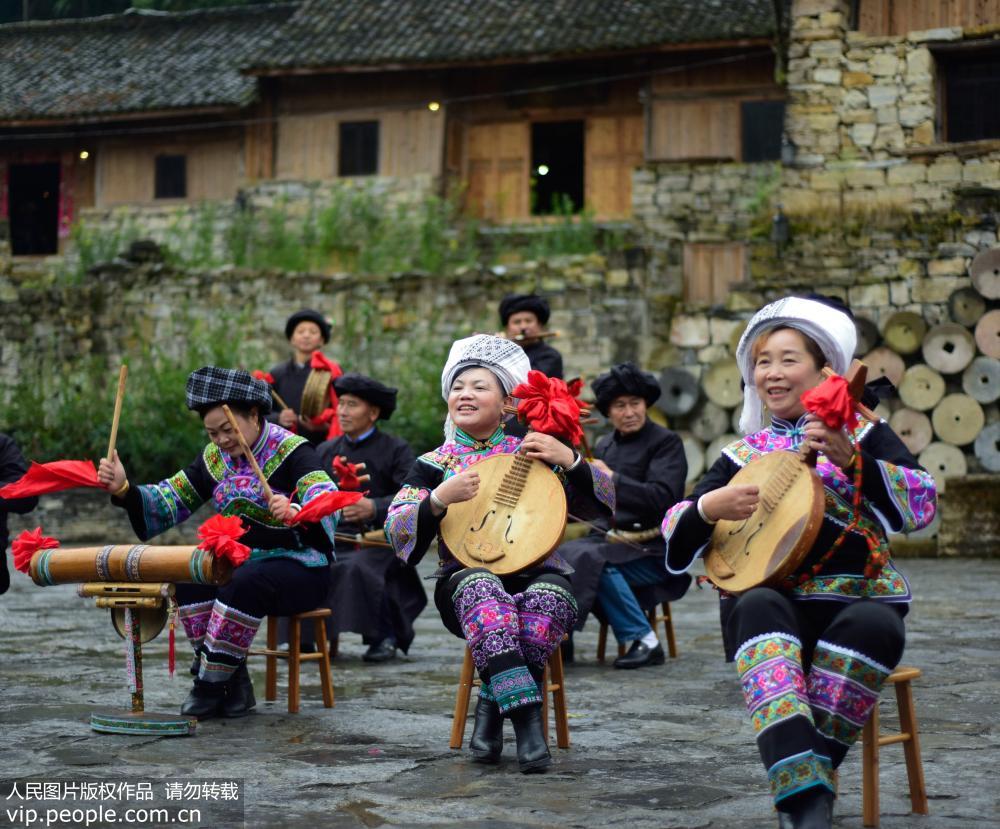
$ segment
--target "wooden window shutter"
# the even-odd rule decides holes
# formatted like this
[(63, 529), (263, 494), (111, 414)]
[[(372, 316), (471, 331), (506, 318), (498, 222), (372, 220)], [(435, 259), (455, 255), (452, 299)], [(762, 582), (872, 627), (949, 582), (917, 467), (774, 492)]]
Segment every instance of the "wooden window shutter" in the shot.
[(643, 161), (642, 134), (642, 115), (636, 115), (592, 117), (587, 119), (585, 138), (585, 204), (600, 219), (629, 217), (632, 213), (631, 196), (632, 171)]
[(688, 160), (697, 159), (740, 160), (740, 101), (728, 99), (679, 100), (675, 99), (655, 99), (650, 102), (647, 147), (647, 159), (655, 161)]
[(747, 265), (746, 244), (741, 242), (724, 243), (688, 243), (684, 245), (683, 268), (684, 300), (687, 304), (702, 305), (724, 304), (731, 286), (744, 280)]
[(509, 123), (472, 125), (465, 131), (466, 149), (465, 177), (467, 184), (467, 200), (469, 211), (480, 218), (497, 221), (528, 218), (529, 212), (530, 124), (523, 122)]

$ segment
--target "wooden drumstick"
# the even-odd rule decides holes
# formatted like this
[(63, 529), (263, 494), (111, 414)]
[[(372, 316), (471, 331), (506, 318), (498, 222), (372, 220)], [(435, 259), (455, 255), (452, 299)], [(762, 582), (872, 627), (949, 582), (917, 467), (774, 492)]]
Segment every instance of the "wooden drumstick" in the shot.
[(290, 408), (286, 402), (282, 398), (273, 387), (270, 390), (272, 396), (274, 400), (282, 409), (286, 409)]
[(223, 404), (222, 408), (236, 434), (241, 447), (244, 453), (255, 473), (262, 487), (264, 494), (268, 501), (271, 500), (273, 493), (260, 467), (252, 453), (233, 414), (228, 405)]
[(120, 368), (119, 378), (115, 402), (107, 456), (109, 463), (113, 460), (116, 445), (116, 441), (122, 406), (127, 376), (127, 365), (123, 364)]

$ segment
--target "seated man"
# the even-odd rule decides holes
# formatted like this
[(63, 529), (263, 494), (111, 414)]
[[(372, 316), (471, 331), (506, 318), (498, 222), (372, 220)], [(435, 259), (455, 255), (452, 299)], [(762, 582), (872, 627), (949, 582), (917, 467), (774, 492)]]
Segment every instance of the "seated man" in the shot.
[(618, 504), (611, 524), (558, 548), (575, 571), (570, 580), (580, 610), (577, 629), (581, 629), (592, 606), (607, 620), (620, 644), (631, 642), (630, 650), (614, 662), (615, 668), (636, 668), (664, 663), (664, 651), (642, 608), (681, 598), (689, 586), (691, 577), (669, 575), (664, 566), (664, 542), (658, 531), (662, 513), (683, 497), (687, 468), (682, 442), (675, 433), (649, 420), (646, 409), (662, 392), (655, 377), (630, 363), (622, 363), (592, 381), (598, 409), (607, 417), (615, 432), (597, 441), (594, 465), (612, 475)]
[[(398, 647), (406, 652), (414, 637), (412, 623), (426, 604), (426, 593), (415, 569), (404, 566), (390, 547), (365, 546), (338, 539), (336, 543), (336, 560), (331, 570), (331, 589), (326, 604), (334, 610), (328, 629), (332, 637), (347, 631), (359, 633), (369, 648), (362, 658), (369, 662), (384, 662), (394, 658)], [(382, 528), (389, 506), (416, 458), (406, 441), (377, 430), (376, 421), (389, 419), (396, 406), (396, 390), (361, 374), (347, 373), (333, 380), (338, 398), (337, 415), (343, 434), (318, 446), (322, 468), (337, 480), (334, 458), (354, 464), (366, 464), (357, 474), (371, 477), (360, 485), (367, 496), (342, 510), (339, 535), (354, 535)]]

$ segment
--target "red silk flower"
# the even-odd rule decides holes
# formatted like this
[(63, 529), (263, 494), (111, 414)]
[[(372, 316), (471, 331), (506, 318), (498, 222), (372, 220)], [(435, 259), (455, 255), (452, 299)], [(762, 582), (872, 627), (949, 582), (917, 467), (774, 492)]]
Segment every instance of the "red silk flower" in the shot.
[(228, 559), (235, 568), (245, 562), (250, 557), (250, 548), (237, 540), (245, 534), (247, 530), (238, 516), (231, 516), (215, 515), (204, 522), (198, 529), (197, 534), (202, 540), (198, 548)]
[(348, 505), (355, 503), (364, 496), (359, 492), (347, 492), (338, 490), (325, 492), (313, 498), (307, 503), (285, 523), (291, 525), (305, 523), (315, 523)]
[(275, 382), (275, 380), (272, 374), (261, 370), (254, 370), (251, 374), (255, 379), (259, 379), (264, 381), (273, 386)]
[(361, 483), (358, 473), (359, 465), (348, 462), (343, 456), (335, 456), (332, 463), (333, 471), (336, 473), (338, 486), (340, 490), (361, 490)]
[(858, 421), (858, 414), (856, 410), (856, 403), (851, 397), (847, 380), (840, 376), (834, 375), (829, 377), (821, 384), (803, 394), (800, 399), (807, 411), (819, 417), (828, 428), (838, 430), (846, 425), (853, 429)]
[(550, 378), (540, 371), (532, 370), (528, 372), (528, 382), (517, 386), (512, 392), (512, 396), (519, 399), (518, 416), (536, 431), (566, 439), (574, 446), (579, 444), (583, 436), (583, 430), (580, 423), (581, 411), (586, 408), (585, 404), (575, 396), (563, 380), (556, 378)]
[(37, 551), (45, 549), (53, 549), (59, 547), (59, 542), (54, 538), (43, 536), (40, 526), (31, 531), (25, 530), (12, 542), (12, 550), (15, 568), (23, 573), (28, 573), (31, 559)]

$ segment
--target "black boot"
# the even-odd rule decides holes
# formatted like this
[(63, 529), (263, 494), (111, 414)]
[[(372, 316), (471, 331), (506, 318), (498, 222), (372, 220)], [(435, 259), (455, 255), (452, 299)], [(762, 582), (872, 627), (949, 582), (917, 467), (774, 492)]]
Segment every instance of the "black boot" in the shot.
[(475, 720), (469, 746), (474, 761), (493, 764), (498, 763), (502, 752), (503, 740), (503, 719), (496, 702), (480, 695), (475, 710)]
[(194, 677), (198, 676), (200, 668), (200, 653), (196, 652), (194, 656), (193, 661), (189, 669), (190, 674)]
[(246, 716), (252, 712), (256, 704), (252, 683), (246, 665), (245, 660), (237, 669), (226, 684), (226, 694), (222, 709), (222, 715), (227, 718), (237, 718)]
[(211, 683), (196, 679), (188, 696), (181, 707), (181, 714), (203, 720), (218, 716), (221, 712), (225, 696), (225, 683)]
[(789, 809), (779, 815), (779, 829), (832, 829), (833, 794), (825, 788), (820, 788), (797, 797)]
[(551, 756), (544, 737), (543, 724), (541, 714), (541, 704), (517, 707), (509, 715), (514, 727), (520, 771), (524, 773), (543, 772), (551, 763)]

